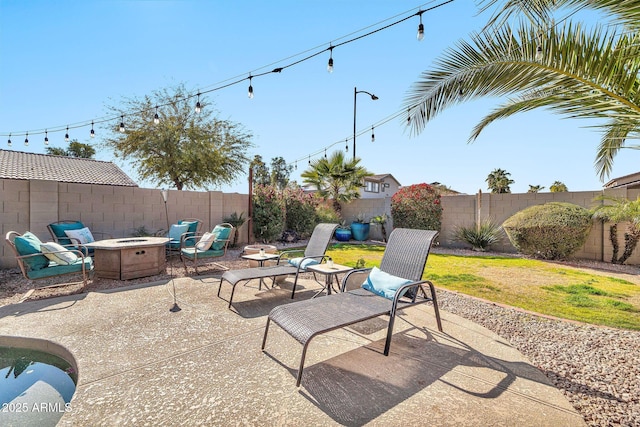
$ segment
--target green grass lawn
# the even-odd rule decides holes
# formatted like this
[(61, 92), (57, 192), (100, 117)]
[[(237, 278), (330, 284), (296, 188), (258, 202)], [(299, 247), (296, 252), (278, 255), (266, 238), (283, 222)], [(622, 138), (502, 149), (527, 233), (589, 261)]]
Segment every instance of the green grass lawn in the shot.
[[(437, 254), (431, 253), (422, 278), (432, 281), (438, 287), (539, 313), (588, 323), (613, 327), (640, 330), (640, 276), (613, 273), (607, 273), (581, 268), (575, 268), (538, 260), (493, 256), (465, 256)], [(364, 260), (365, 267), (378, 266), (384, 250), (383, 246), (339, 244), (329, 248), (327, 253), (337, 263), (355, 267), (359, 259)]]

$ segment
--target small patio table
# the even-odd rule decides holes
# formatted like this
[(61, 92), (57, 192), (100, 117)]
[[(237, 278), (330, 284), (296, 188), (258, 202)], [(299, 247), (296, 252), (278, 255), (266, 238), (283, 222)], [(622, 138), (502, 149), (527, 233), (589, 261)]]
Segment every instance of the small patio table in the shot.
[(331, 295), (332, 291), (332, 288), (334, 277), (337, 285), (339, 285), (338, 274), (345, 273), (349, 271), (353, 270), (353, 268), (348, 266), (332, 263), (324, 263), (320, 264), (316, 264), (308, 266), (307, 270), (312, 272), (321, 274), (325, 276), (325, 284), (323, 288), (315, 294), (312, 298), (314, 298), (320, 294), (326, 289), (328, 295)]
[[(263, 267), (265, 262), (265, 261), (277, 259), (279, 256), (278, 254), (268, 253), (260, 254), (259, 252), (254, 254), (250, 254), (242, 255), (241, 258), (249, 260), (256, 261), (259, 263), (259, 267)], [(263, 278), (260, 278), (259, 283), (259, 289), (260, 291), (263, 284), (267, 287), (266, 283), (265, 283)]]

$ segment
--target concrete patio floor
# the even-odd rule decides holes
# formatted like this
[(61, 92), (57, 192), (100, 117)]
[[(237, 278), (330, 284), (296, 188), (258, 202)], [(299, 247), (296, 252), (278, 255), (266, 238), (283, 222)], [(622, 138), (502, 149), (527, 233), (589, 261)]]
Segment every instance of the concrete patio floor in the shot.
[[(24, 303), (0, 308), (0, 335), (10, 335), (48, 339), (69, 349), (78, 361), (79, 383), (69, 411), (58, 424), (66, 426), (161, 425), (283, 425), (325, 426), (329, 425), (540, 426), (579, 426), (585, 423), (560, 392), (547, 381), (546, 377), (503, 339), (483, 327), (446, 312), (442, 312), (444, 332), (437, 332), (432, 306), (424, 304), (405, 310), (397, 320), (390, 356), (382, 355), (386, 324), (381, 317), (315, 338), (310, 345), (300, 389), (294, 383), (302, 347), (274, 324), (270, 329), (265, 354), (260, 350), (267, 314), (273, 306), (291, 302), (288, 283), (279, 288), (258, 290), (257, 282), (237, 287), (232, 311), (227, 308), (227, 301), (216, 297), (219, 279), (209, 278), (182, 278), (172, 281)], [(316, 281), (304, 280), (295, 300), (307, 299), (320, 288)], [(171, 312), (174, 285), (181, 311)], [(225, 283), (221, 297), (228, 298), (231, 287)]]

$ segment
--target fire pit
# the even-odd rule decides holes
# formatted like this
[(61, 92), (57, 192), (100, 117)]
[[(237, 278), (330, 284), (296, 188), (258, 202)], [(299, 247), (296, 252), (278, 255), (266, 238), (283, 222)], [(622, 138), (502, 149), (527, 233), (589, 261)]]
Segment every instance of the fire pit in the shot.
[(166, 270), (166, 263), (165, 246), (169, 239), (160, 237), (143, 237), (139, 238), (109, 239), (94, 242), (84, 245), (94, 249), (94, 271), (98, 277), (122, 280), (127, 280), (159, 274)]

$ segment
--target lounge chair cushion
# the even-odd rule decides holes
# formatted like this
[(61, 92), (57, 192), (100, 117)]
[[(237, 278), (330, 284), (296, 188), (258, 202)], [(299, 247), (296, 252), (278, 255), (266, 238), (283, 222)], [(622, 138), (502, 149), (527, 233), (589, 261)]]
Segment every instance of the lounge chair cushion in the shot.
[(182, 234), (187, 233), (189, 228), (189, 224), (172, 224), (170, 227), (169, 233), (168, 237), (172, 240), (170, 241), (175, 241), (180, 242), (180, 241)]
[(402, 286), (412, 282), (406, 279), (395, 276), (382, 271), (376, 267), (373, 267), (367, 278), (361, 287), (380, 296), (393, 300), (398, 289)]
[(64, 230), (65, 235), (71, 239), (72, 238), (78, 240), (82, 244), (91, 243), (95, 241), (94, 237), (88, 227), (84, 227), (80, 229)]
[(212, 233), (206, 232), (205, 232), (200, 239), (196, 245), (196, 248), (200, 251), (206, 251), (210, 249), (216, 237), (216, 235)]
[[(49, 262), (48, 268), (44, 268), (39, 270), (27, 272), (27, 276), (31, 279), (39, 279), (71, 273), (81, 273), (83, 260), (80, 256), (73, 264), (65, 265), (60, 265), (52, 261)], [(85, 271), (90, 271), (93, 267), (93, 262), (91, 257), (86, 257), (84, 260)]]
[(200, 259), (218, 257), (224, 256), (226, 252), (224, 250), (220, 250), (210, 249), (205, 251), (201, 251), (192, 246), (187, 248), (183, 248), (181, 251), (182, 256), (190, 260), (195, 260), (196, 256)]
[(218, 225), (216, 225), (213, 230), (212, 233), (215, 237), (214, 241), (212, 245), (212, 249), (217, 251), (222, 250), (225, 246), (226, 240), (228, 240), (231, 232), (231, 228)]
[(179, 220), (178, 223), (180, 225), (184, 225), (184, 224), (188, 225), (188, 229), (187, 232), (191, 235), (195, 234), (197, 230), (198, 226), (198, 221), (187, 221)]
[(50, 260), (54, 262), (59, 265), (69, 265), (75, 263), (79, 257), (75, 253), (71, 251), (59, 244), (54, 242), (47, 242), (41, 244), (41, 250), (44, 255)]
[(65, 233), (65, 230), (76, 230), (81, 229), (85, 227), (83, 223), (79, 221), (75, 222), (67, 223), (49, 224), (50, 228), (58, 239), (58, 243), (62, 245), (67, 245), (72, 244), (71, 240), (70, 240)]
[(307, 267), (311, 265), (318, 264), (319, 264), (319, 261), (315, 259), (311, 258), (304, 259), (303, 257), (297, 257), (288, 260), (288, 263), (305, 271)]
[(45, 268), (49, 265), (49, 260), (41, 253), (41, 245), (42, 243), (39, 238), (30, 232), (26, 232), (21, 236), (15, 237), (14, 242), (17, 251), (21, 256), (25, 255), (40, 254), (40, 256), (33, 256), (25, 258), (23, 260), (30, 270), (39, 270)]

